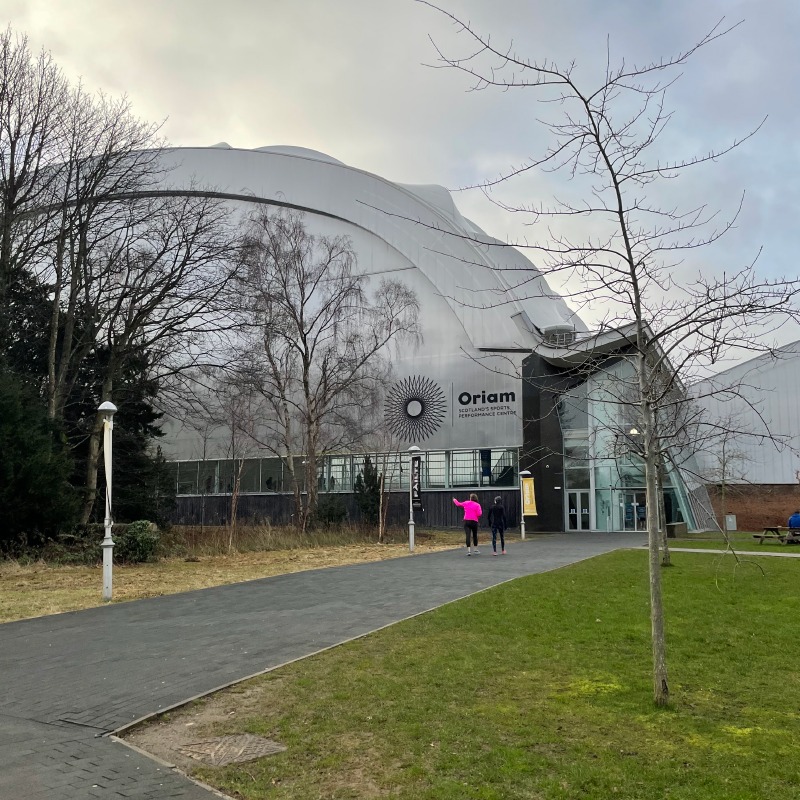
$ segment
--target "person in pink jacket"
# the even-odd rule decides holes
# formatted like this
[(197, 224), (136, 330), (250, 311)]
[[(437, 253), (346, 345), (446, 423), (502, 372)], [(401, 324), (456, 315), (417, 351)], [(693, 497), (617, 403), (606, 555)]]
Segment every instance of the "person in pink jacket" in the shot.
[(466, 540), (467, 556), (472, 554), (470, 546), (473, 543), (475, 555), (479, 553), (478, 546), (478, 520), (482, 514), (482, 509), (475, 494), (470, 494), (469, 499), (463, 502), (453, 498), (454, 504), (464, 509), (464, 527)]

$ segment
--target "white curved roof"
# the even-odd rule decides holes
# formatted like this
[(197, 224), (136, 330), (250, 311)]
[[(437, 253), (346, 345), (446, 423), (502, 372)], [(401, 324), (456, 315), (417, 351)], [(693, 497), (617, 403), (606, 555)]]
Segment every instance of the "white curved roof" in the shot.
[[(571, 324), (578, 330), (586, 330), (582, 322), (550, 288), (534, 266), (520, 252), (493, 239), (460, 214), (449, 192), (439, 185), (401, 185), (347, 165), (323, 153), (299, 147), (279, 146), (250, 150), (234, 149), (223, 142), (212, 147), (171, 149), (167, 158), (176, 165), (169, 177), (169, 184), (176, 189), (207, 187), (230, 198), (248, 202), (264, 202), (297, 207), (309, 213), (333, 217), (378, 237), (424, 275), (436, 294), (444, 298), (476, 349), (531, 349), (541, 341), (540, 335), (522, 320), (530, 320), (539, 331), (554, 325)], [(523, 274), (534, 279), (526, 282), (524, 295), (508, 288), (521, 282)]]
[(255, 152), (261, 152), (300, 157), (345, 166), (344, 163), (328, 155), (312, 149), (295, 146), (262, 146), (264, 147), (255, 148)]

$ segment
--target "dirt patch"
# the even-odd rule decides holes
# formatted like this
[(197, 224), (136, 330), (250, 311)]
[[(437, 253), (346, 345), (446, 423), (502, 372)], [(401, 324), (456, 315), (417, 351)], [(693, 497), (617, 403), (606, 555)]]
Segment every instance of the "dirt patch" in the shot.
[[(294, 699), (286, 695), (286, 681), (278, 671), (242, 683), (191, 703), (153, 719), (124, 733), (121, 739), (192, 776), (197, 776), (198, 771), (205, 770), (200, 779), (209, 781), (208, 766), (186, 755), (182, 749), (194, 743), (217, 737), (240, 733), (249, 727), (248, 723), (257, 720), (259, 735), (280, 742), (278, 723), (291, 707)], [(379, 798), (392, 794), (373, 781), (374, 770), (369, 764), (385, 757), (364, 743), (370, 737), (362, 731), (351, 749), (359, 754), (358, 761), (340, 764), (336, 771), (326, 775), (326, 784), (331, 796), (341, 789), (361, 798)], [(280, 778), (276, 778), (272, 783), (280, 783)]]
[[(257, 713), (263, 714), (265, 685), (242, 684), (237, 687), (213, 695), (161, 716), (154, 721), (146, 723), (125, 733), (122, 738), (139, 748), (169, 763), (190, 774), (200, 765), (198, 761), (182, 753), (181, 749), (196, 742), (220, 735), (220, 730), (237, 731), (237, 722)], [(272, 690), (280, 691), (280, 678), (266, 685)]]

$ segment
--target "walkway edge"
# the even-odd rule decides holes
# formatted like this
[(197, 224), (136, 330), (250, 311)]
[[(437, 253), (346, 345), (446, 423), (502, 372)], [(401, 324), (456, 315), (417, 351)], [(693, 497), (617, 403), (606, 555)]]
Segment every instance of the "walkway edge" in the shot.
[(236, 799), (219, 791), (218, 789), (195, 778), (182, 770), (177, 766), (123, 739), (112, 734), (107, 734), (111, 741), (124, 746), (144, 757), (150, 760), (190, 781), (201, 788), (224, 800), (236, 800)]
[[(550, 569), (528, 575), (509, 578), (475, 592), (471, 592), (448, 601), (428, 608), (374, 629), (357, 635), (298, 657), (228, 682), (143, 716), (105, 734), (103, 736), (122, 740), (121, 736), (130, 729), (196, 701), (247, 681), (353, 642), (387, 629), (403, 622), (416, 618), (465, 599), (491, 590), (514, 581), (542, 574), (548, 574), (597, 557), (603, 553), (590, 555)], [(166, 766), (173, 769), (174, 765), (164, 762)], [(147, 755), (147, 751), (140, 751)], [(639, 548), (628, 548), (634, 550)]]

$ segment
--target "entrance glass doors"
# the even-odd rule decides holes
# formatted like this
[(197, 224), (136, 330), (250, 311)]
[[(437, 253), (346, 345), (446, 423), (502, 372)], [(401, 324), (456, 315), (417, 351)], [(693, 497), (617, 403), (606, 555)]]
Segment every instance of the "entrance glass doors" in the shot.
[(646, 495), (644, 491), (624, 491), (624, 530), (629, 531), (641, 531), (646, 529)]
[(590, 530), (590, 492), (587, 490), (567, 491), (567, 531), (579, 531)]

